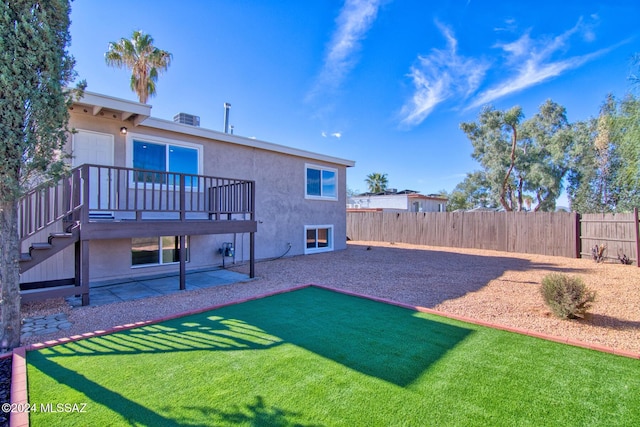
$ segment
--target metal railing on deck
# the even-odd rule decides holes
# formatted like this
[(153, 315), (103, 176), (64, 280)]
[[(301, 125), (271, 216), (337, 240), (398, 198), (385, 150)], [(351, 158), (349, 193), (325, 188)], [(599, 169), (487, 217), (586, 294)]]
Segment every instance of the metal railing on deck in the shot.
[(65, 218), (71, 221), (85, 222), (102, 219), (123, 220), (183, 220), (196, 219), (227, 220), (239, 218), (253, 220), (255, 212), (255, 181), (179, 173), (86, 164), (72, 170), (71, 175), (57, 182), (43, 185), (27, 193), (19, 202), (19, 232), (21, 241), (52, 224)]

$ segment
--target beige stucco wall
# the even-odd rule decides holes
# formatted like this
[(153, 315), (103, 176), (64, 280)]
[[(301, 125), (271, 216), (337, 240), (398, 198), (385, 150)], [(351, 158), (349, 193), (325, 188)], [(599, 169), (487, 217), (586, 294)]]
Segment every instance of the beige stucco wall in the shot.
[[(89, 108), (83, 108), (76, 105), (71, 113), (70, 126), (75, 129), (86, 130), (114, 135), (114, 157), (116, 166), (127, 166), (127, 136), (121, 135), (119, 131), (122, 126), (127, 126), (130, 133), (149, 135), (203, 146), (203, 170), (201, 174), (221, 177), (254, 180), (256, 184), (256, 219), (258, 223), (258, 230), (255, 236), (257, 260), (282, 256), (291, 244), (287, 256), (303, 254), (305, 249), (305, 225), (332, 225), (334, 232), (334, 250), (346, 249), (346, 167), (342, 165), (220, 141), (142, 126), (134, 127), (130, 121), (124, 122), (116, 115), (106, 112), (94, 116)], [(131, 268), (131, 243), (129, 239), (91, 241), (90, 247), (90, 278), (93, 282), (177, 271), (178, 265), (172, 265)], [(217, 252), (223, 242), (235, 242), (236, 250), (235, 262), (249, 261), (249, 234), (236, 235), (192, 236), (190, 244), (190, 260), (187, 269), (199, 269), (222, 265), (222, 258)], [(338, 200), (319, 200), (305, 199), (305, 168), (307, 164), (330, 167), (337, 170), (338, 182)], [(73, 274), (73, 248), (69, 248), (58, 260), (64, 260), (65, 265), (57, 270), (59, 275)], [(40, 273), (25, 274), (23, 281), (36, 281)], [(48, 281), (65, 277), (47, 277)], [(66, 148), (71, 151), (71, 141)], [(226, 264), (234, 260), (227, 258)], [(42, 271), (47, 271), (43, 263)]]

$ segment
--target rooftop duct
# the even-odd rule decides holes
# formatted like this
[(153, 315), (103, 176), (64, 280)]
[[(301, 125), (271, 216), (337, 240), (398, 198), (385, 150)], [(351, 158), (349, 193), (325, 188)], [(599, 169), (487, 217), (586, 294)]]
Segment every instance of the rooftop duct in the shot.
[(224, 104), (224, 133), (229, 133), (229, 115), (231, 104), (226, 102)]

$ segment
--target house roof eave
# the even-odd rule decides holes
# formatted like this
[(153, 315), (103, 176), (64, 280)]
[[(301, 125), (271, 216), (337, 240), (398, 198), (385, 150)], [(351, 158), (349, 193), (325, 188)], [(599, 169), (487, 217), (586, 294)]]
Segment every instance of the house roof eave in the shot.
[(122, 121), (131, 121), (134, 126), (140, 126), (190, 135), (229, 143), (259, 149), (285, 154), (347, 167), (355, 167), (355, 161), (322, 154), (255, 139), (179, 123), (172, 121), (151, 117), (151, 105), (122, 99), (92, 92), (84, 91), (82, 98), (73, 102), (74, 106), (82, 107), (95, 116), (99, 114), (104, 110), (119, 114)]
[(122, 99), (95, 93), (94, 92), (84, 91), (83, 96), (79, 99), (73, 102), (74, 105), (90, 108), (93, 115), (97, 115), (103, 110), (107, 110), (119, 113), (121, 120), (125, 121), (132, 117), (135, 126), (139, 124), (150, 117), (152, 105)]
[(168, 120), (151, 117), (142, 122), (143, 126), (152, 128), (186, 134), (248, 147), (281, 153), (344, 166), (349, 167), (355, 166), (355, 161), (340, 158), (286, 146), (269, 142), (222, 132), (200, 127), (183, 124)]

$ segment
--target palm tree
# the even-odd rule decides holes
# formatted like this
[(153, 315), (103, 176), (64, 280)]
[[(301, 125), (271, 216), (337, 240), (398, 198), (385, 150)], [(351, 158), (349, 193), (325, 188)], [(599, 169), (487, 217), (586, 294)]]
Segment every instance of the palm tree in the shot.
[(377, 193), (384, 192), (388, 186), (387, 174), (375, 173), (370, 173), (365, 180), (365, 181), (369, 189), (369, 193)]
[(156, 82), (160, 71), (167, 71), (172, 59), (172, 54), (166, 51), (157, 48), (153, 46), (153, 39), (150, 35), (146, 34), (141, 31), (134, 31), (131, 38), (132, 39), (122, 38), (117, 42), (110, 42), (105, 57), (106, 65), (122, 68), (126, 67), (132, 71), (130, 86), (138, 95), (140, 103), (146, 103), (149, 97), (155, 95), (156, 91)]

